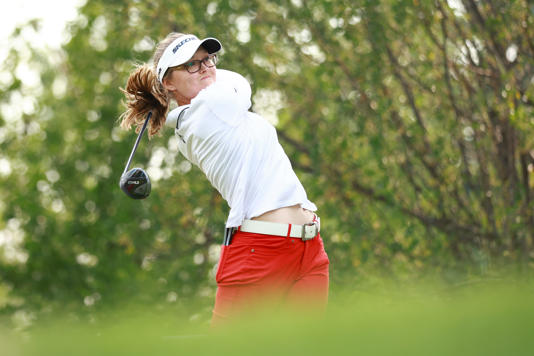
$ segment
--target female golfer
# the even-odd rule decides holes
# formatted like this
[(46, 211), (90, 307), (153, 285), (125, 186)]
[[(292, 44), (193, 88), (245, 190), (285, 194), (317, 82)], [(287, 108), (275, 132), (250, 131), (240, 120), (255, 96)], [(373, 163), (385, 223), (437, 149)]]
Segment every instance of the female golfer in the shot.
[[(324, 309), (327, 301), (329, 274), (329, 261), (319, 233), (320, 221), (315, 212), (317, 208), (308, 198), (287, 157), (278, 141), (275, 128), (260, 116), (250, 111), (251, 103), (251, 89), (247, 79), (236, 73), (216, 68), (217, 52), (223, 47), (216, 38), (199, 39), (191, 34), (170, 33), (157, 47), (153, 59), (153, 66), (144, 64), (131, 73), (124, 91), (127, 99), (127, 110), (123, 113), (121, 127), (128, 129), (133, 125), (139, 127), (150, 110), (153, 114), (148, 134), (154, 135), (166, 124), (172, 126), (179, 139), (179, 149), (185, 158), (200, 168), (230, 206), (230, 211), (216, 277), (218, 285), (212, 321), (213, 325), (231, 319), (247, 310), (257, 307), (259, 302), (280, 302), (311, 311)], [(170, 100), (176, 101), (178, 107), (168, 113)]]

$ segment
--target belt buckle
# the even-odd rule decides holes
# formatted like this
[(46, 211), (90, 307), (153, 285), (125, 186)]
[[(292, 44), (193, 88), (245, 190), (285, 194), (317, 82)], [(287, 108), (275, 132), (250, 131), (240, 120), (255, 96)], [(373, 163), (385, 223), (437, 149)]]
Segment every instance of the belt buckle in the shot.
[[(301, 240), (304, 241), (310, 240), (316, 237), (319, 231), (316, 221), (313, 222), (304, 224), (303, 226), (302, 224), (302, 229)], [(311, 237), (306, 237), (306, 227), (308, 226), (315, 226), (315, 234)]]

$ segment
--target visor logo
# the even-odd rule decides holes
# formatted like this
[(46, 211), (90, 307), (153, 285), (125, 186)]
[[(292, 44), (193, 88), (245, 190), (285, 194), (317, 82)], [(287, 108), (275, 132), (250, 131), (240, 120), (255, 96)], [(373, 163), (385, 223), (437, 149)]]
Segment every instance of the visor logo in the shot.
[(173, 53), (175, 54), (181, 46), (182, 46), (186, 43), (196, 39), (196, 37), (188, 37), (177, 44), (172, 50)]

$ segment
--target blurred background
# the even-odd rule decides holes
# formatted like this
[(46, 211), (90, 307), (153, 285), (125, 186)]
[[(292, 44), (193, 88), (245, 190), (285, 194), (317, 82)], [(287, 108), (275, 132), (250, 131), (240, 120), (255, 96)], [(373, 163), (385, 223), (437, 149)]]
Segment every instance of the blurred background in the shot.
[(534, 8), (533, 1), (419, 0), (260, 0), (188, 1), (87, 0), (42, 3), (24, 2), (23, 12), (5, 6), (1, 41), (0, 66), (0, 315), (21, 328), (57, 311), (84, 314), (130, 301), (163, 308), (194, 305), (187, 317), (209, 321), (215, 290), (214, 276), (229, 208), (200, 171), (180, 156), (172, 129), (142, 141), (132, 165), (146, 168), (152, 180), (152, 193), (145, 201), (132, 201), (117, 186), (137, 134), (119, 129), (117, 120), (124, 109), (120, 89), (136, 64), (149, 61), (157, 42), (173, 31), (216, 37), (224, 44), (218, 67), (239, 72), (252, 83), (253, 109), (277, 126), (279, 138), (311, 200), (317, 204), (322, 223), (322, 234), (331, 262), (331, 293), (333, 301), (341, 290), (356, 290), (381, 284), (384, 279), (404, 286), (430, 279), (453, 287), (486, 279), (506, 279), (509, 274), (529, 274), (534, 268)]

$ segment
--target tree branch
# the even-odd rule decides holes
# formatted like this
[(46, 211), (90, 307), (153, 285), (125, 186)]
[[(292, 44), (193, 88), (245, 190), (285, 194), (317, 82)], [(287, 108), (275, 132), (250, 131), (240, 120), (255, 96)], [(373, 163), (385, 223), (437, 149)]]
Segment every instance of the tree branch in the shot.
[[(392, 65), (393, 71), (395, 76), (400, 82), (404, 92), (408, 99), (410, 106), (419, 125), (422, 129), (424, 133), (427, 133), (428, 131), (415, 102), (414, 96), (410, 86), (405, 79), (399, 70), (400, 66), (396, 58), (393, 54), (391, 48), (386, 44), (385, 46), (386, 52), (390, 61)], [(422, 138), (425, 138), (424, 134)]]
[(500, 45), (497, 41), (497, 35), (492, 29), (488, 27), (487, 23), (474, 0), (463, 0), (464, 6), (468, 11), (474, 18), (478, 24), (481, 30), (486, 31), (487, 35), (486, 37), (491, 46), (492, 49), (500, 63), (504, 68), (508, 68), (508, 63), (504, 55), (504, 51)]
[[(456, 236), (465, 242), (475, 245), (477, 245), (477, 237), (482, 237), (492, 241), (497, 240), (498, 236), (490, 232), (483, 231), (480, 226), (473, 224), (468, 226), (459, 224), (456, 220), (445, 218), (439, 218), (421, 213), (421, 212), (399, 205), (393, 200), (384, 195), (379, 194), (372, 188), (366, 187), (356, 180), (351, 180), (351, 187), (356, 191), (366, 196), (374, 201), (382, 203), (399, 210), (408, 216), (415, 218), (425, 226), (428, 227), (433, 227), (445, 233)], [(336, 171), (336, 168), (331, 167), (332, 171)]]

